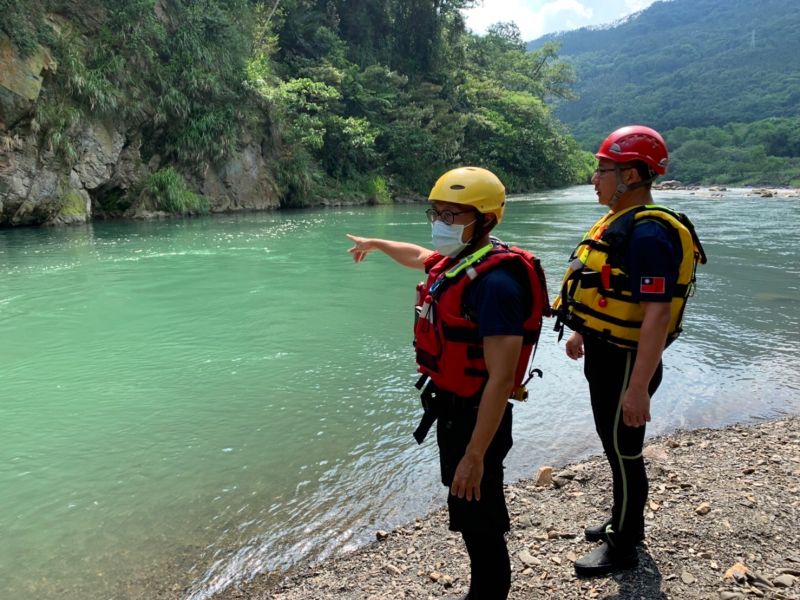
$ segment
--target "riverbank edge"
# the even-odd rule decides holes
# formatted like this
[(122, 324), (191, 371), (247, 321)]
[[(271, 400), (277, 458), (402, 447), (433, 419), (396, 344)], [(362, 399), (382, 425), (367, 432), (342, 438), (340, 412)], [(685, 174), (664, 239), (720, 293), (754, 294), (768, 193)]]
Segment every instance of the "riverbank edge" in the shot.
[[(646, 517), (647, 540), (639, 549), (639, 567), (608, 577), (581, 580), (574, 575), (573, 561), (595, 545), (583, 540), (582, 527), (602, 521), (609, 510), (610, 473), (604, 456), (598, 455), (554, 470), (544, 466), (536, 478), (517, 481), (505, 487), (513, 525), (507, 540), (513, 568), (511, 598), (644, 598), (736, 600), (754, 596), (784, 600), (800, 597), (800, 415), (712, 429), (680, 430), (672, 434), (646, 440), (645, 454), (651, 488)], [(469, 586), (468, 561), (459, 535), (448, 531), (446, 509), (442, 508), (391, 532), (376, 531), (377, 540), (349, 553), (311, 564), (301, 564), (284, 573), (265, 574), (217, 593), (212, 600), (325, 600), (329, 599), (462, 598)]]
[[(0, 224), (0, 231), (24, 228), (59, 227), (85, 225), (100, 222), (139, 222), (193, 218), (200, 216), (225, 216), (280, 212), (308, 209), (333, 209), (412, 204), (422, 204), (428, 201), (425, 196), (400, 195), (386, 203), (376, 202), (372, 200), (352, 201), (337, 199), (322, 199), (301, 207), (296, 207), (261, 209), (247, 209), (214, 211), (201, 215), (168, 213), (161, 211), (141, 211), (134, 216), (110, 215), (98, 215), (86, 220), (67, 220), (57, 223), (33, 223), (20, 225)], [(716, 198), (722, 198), (728, 193), (746, 191), (748, 196), (759, 196), (765, 198), (800, 198), (800, 188), (767, 187), (757, 188), (746, 187), (702, 186), (686, 185), (679, 183), (675, 186), (666, 181), (665, 184), (655, 184), (652, 191), (685, 192), (691, 195), (701, 195)], [(540, 191), (508, 194), (510, 198), (544, 193)], [(550, 191), (557, 191), (564, 188), (555, 188)]]
[(702, 186), (694, 185), (685, 185), (680, 182), (674, 181), (666, 181), (653, 184), (652, 188), (653, 192), (672, 191), (685, 192), (692, 196), (698, 194), (718, 198), (723, 197), (728, 193), (740, 193), (745, 192), (747, 196), (758, 196), (764, 198), (795, 198), (800, 197), (800, 188), (786, 187), (743, 187), (719, 185)]

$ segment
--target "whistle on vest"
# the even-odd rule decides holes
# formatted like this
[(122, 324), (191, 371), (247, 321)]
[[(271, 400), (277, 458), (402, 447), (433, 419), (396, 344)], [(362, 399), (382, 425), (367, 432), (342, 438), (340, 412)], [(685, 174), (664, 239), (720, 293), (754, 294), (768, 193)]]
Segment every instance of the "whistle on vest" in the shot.
[(512, 393), (511, 399), (522, 402), (527, 400), (528, 396), (528, 392), (526, 386), (523, 385), (516, 388)]

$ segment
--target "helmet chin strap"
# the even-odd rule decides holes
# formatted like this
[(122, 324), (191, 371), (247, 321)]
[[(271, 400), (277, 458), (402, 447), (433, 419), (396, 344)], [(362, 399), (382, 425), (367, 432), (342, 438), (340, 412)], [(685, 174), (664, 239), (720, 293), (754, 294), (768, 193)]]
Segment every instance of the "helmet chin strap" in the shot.
[(616, 188), (615, 192), (612, 197), (608, 203), (608, 207), (612, 210), (622, 196), (630, 189), (627, 185), (623, 183), (619, 183)]
[(613, 210), (614, 206), (618, 203), (619, 199), (631, 188), (623, 182), (621, 169), (619, 163), (614, 163), (615, 175), (617, 184), (615, 192), (608, 203), (608, 207)]
[(658, 175), (652, 174), (649, 178), (635, 182), (629, 185), (624, 183), (622, 177), (622, 171), (618, 163), (615, 163), (614, 167), (617, 184), (615, 192), (608, 204), (609, 208), (613, 210), (614, 207), (623, 195), (629, 191), (630, 191), (644, 187), (652, 183)]

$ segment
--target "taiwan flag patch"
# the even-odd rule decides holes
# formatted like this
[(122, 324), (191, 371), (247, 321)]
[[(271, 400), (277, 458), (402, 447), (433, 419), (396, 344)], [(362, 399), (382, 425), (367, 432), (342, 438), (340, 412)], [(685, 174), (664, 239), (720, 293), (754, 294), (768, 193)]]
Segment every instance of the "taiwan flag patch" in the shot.
[(641, 277), (640, 282), (640, 294), (664, 294), (666, 287), (665, 277)]

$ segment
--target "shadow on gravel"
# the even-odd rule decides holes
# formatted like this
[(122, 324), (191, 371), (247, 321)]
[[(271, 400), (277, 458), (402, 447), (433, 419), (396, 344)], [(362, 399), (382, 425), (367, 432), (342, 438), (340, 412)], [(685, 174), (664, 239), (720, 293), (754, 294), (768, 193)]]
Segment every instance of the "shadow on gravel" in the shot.
[(639, 565), (634, 569), (621, 572), (613, 577), (620, 587), (616, 594), (605, 596), (603, 600), (640, 600), (644, 598), (648, 600), (668, 600), (667, 596), (661, 589), (662, 577), (657, 565), (648, 551), (640, 548), (639, 555)]

